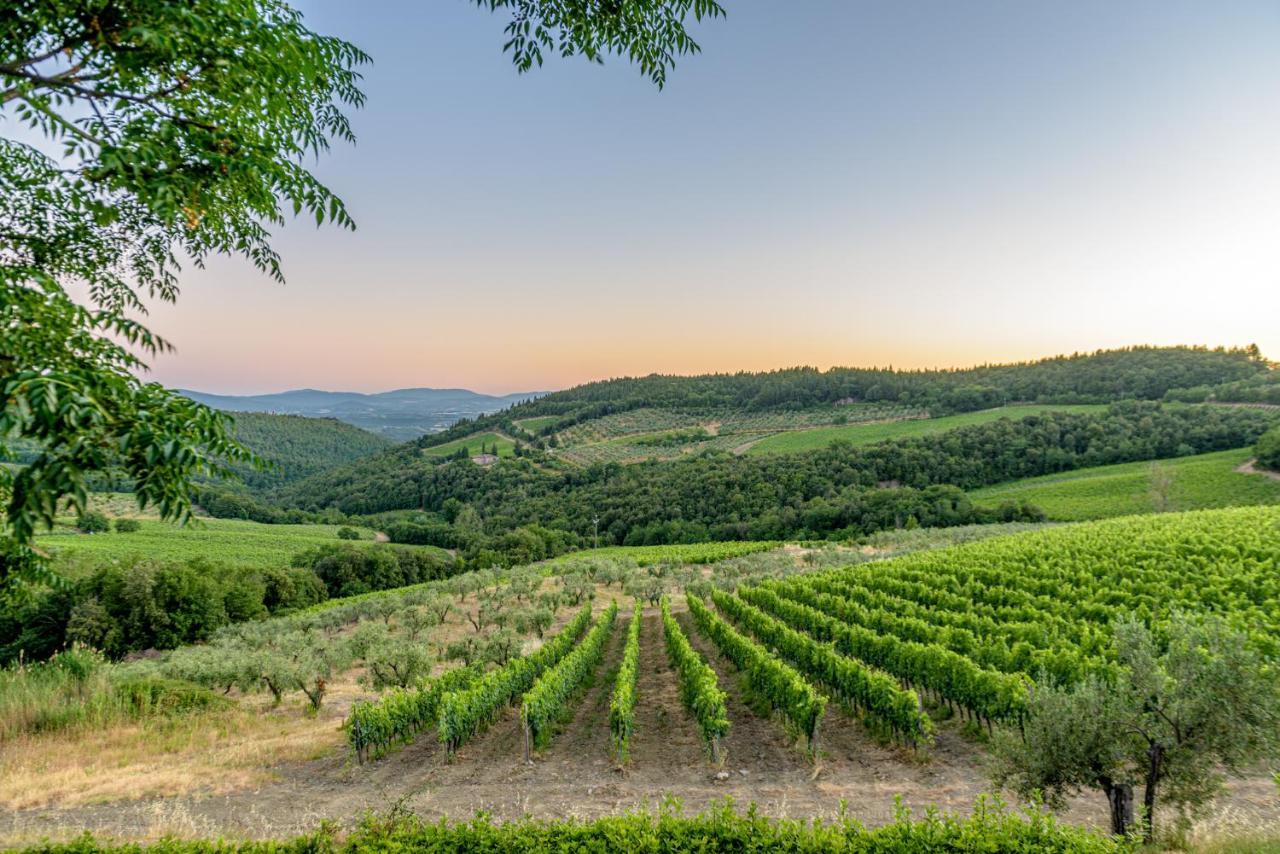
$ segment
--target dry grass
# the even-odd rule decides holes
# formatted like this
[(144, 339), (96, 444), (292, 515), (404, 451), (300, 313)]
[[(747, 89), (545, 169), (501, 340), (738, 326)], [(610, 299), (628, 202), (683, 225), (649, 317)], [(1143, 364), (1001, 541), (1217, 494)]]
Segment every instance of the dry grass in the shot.
[[(272, 769), (283, 763), (305, 761), (347, 749), (341, 725), (355, 699), (376, 695), (359, 684), (363, 669), (357, 667), (331, 680), (320, 714), (310, 716), (300, 695), (287, 696), (282, 707), (272, 708), (266, 695), (241, 696), (233, 709), (123, 721), (8, 739), (0, 756), (0, 809), (21, 810), (52, 806), (67, 808), (105, 802), (174, 797), (192, 793), (222, 794), (271, 782), (277, 776)], [(458, 608), (430, 634), (431, 645), (437, 648), (474, 631)], [(184, 825), (181, 815), (156, 816), (157, 826), (180, 835), (200, 836), (202, 828)], [(562, 607), (548, 635), (557, 631), (578, 609)], [(602, 609), (617, 592), (616, 586), (612, 591), (600, 590), (595, 603)], [(436, 664), (437, 673), (456, 664), (442, 660)], [(461, 608), (475, 609), (474, 593)], [(536, 639), (526, 639), (526, 646), (536, 646)]]
[(1252, 810), (1245, 810), (1238, 807), (1227, 807), (1195, 826), (1185, 841), (1186, 850), (1216, 854), (1280, 854), (1280, 820), (1262, 818)]
[(22, 737), (7, 743), (0, 759), (0, 808), (19, 810), (54, 805), (66, 807), (109, 801), (175, 796), (197, 791), (220, 793), (272, 780), (271, 768), (279, 763), (313, 759), (327, 754), (344, 744), (340, 726), (347, 703), (341, 702), (342, 695), (356, 692), (355, 684), (343, 682), (331, 688), (331, 701), (319, 715), (307, 715), (302, 701), (294, 699), (273, 710), (258, 698), (248, 698), (232, 709), (153, 718), (105, 727)]

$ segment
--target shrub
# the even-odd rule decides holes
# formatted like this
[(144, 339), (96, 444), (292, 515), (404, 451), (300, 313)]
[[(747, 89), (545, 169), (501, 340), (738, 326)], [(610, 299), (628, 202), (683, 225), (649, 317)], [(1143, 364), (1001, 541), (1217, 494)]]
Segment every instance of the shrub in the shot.
[(345, 540), (360, 540), (360, 533), (355, 529), (349, 526), (343, 526), (338, 529), (337, 534), (338, 539)]
[(133, 533), (140, 530), (141, 524), (138, 520), (130, 518), (120, 518), (115, 520), (114, 526), (116, 533)]
[(88, 534), (105, 532), (110, 530), (110, 522), (104, 514), (96, 511), (86, 511), (78, 516), (76, 522), (76, 528), (80, 531)]

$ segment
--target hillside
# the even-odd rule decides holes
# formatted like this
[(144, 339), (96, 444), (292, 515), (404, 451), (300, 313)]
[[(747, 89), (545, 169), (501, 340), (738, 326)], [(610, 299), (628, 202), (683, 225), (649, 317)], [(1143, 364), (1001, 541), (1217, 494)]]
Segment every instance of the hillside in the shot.
[(389, 447), (393, 444), (387, 439), (333, 418), (315, 418), (259, 412), (236, 412), (234, 416), (236, 438), (277, 467), (261, 470), (241, 465), (235, 469), (245, 484), (251, 488), (260, 489), (292, 483), (330, 469), (374, 454)]
[(448, 441), (479, 430), (498, 428), (510, 434), (532, 440), (553, 435), (581, 423), (637, 409), (696, 414), (825, 411), (828, 424), (845, 414), (853, 420), (864, 408), (888, 408), (880, 417), (965, 412), (1018, 403), (1106, 403), (1127, 399), (1161, 399), (1174, 390), (1250, 381), (1269, 373), (1267, 362), (1252, 348), (1136, 347), (1052, 357), (1025, 363), (977, 366), (965, 369), (899, 371), (891, 368), (832, 368), (825, 371), (803, 367), (765, 372), (684, 376), (653, 375), (593, 382), (544, 396), (419, 440), (423, 446)]
[(1055, 521), (1083, 521), (1130, 514), (1280, 503), (1280, 479), (1239, 470), (1254, 456), (1250, 448), (1232, 450), (1152, 462), (1123, 463), (1016, 481), (974, 491), (969, 495), (976, 504), (994, 507), (1005, 501), (1023, 501), (1033, 503)]
[[(522, 527), (539, 526), (526, 536), (546, 539), (546, 531), (560, 531), (581, 543), (598, 529), (604, 544), (637, 544), (736, 539), (841, 538), (904, 525), (940, 526), (1035, 516), (1019, 505), (988, 512), (974, 506), (962, 492), (1025, 478), (1097, 466), (1246, 447), (1280, 416), (1269, 410), (1125, 402), (1100, 411), (1043, 413), (988, 421), (942, 432), (861, 445), (842, 443), (794, 454), (735, 454), (717, 451), (626, 465), (573, 465), (553, 454), (529, 450), (486, 467), (465, 459), (444, 462), (411, 444), (287, 487), (275, 495), (277, 505), (308, 510), (334, 509), (352, 515), (414, 510), (422, 523), (413, 541), (466, 549), (505, 548), (501, 540)], [(464, 505), (475, 511), (465, 528), (458, 521)]]
[(253, 411), (336, 419), (393, 440), (405, 441), (445, 429), (461, 419), (473, 418), (497, 411), (538, 396), (540, 392), (517, 393), (501, 396), (493, 396), (462, 389), (413, 388), (370, 394), (303, 389), (263, 395), (219, 395), (180, 389), (181, 394), (215, 408), (235, 412)]

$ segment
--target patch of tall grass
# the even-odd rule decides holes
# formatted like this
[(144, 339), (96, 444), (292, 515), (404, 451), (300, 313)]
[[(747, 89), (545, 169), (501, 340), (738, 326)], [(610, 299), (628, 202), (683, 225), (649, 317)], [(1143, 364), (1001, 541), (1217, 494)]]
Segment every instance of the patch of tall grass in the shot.
[(230, 702), (201, 687), (188, 683), (145, 676), (108, 662), (99, 652), (85, 647), (75, 646), (39, 663), (22, 663), (0, 669), (0, 743), (25, 735), (79, 728), (98, 728), (124, 720), (223, 705)]
[(101, 725), (124, 717), (126, 705), (113, 686), (109, 665), (100, 653), (81, 646), (61, 652), (44, 662), (18, 664), (0, 670), (0, 742), (20, 735), (68, 728), (80, 725)]

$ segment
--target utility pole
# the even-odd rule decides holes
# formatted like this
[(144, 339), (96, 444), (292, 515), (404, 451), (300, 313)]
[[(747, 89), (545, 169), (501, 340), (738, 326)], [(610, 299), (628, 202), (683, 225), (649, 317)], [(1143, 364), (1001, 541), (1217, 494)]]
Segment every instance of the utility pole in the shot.
[(595, 550), (599, 550), (598, 529), (599, 517), (597, 513), (593, 518), (594, 546)]

